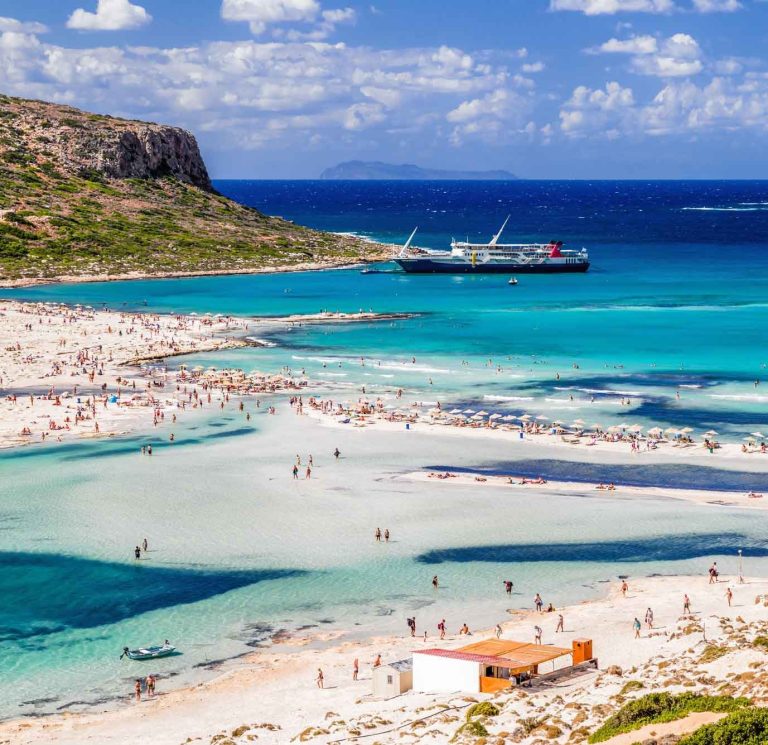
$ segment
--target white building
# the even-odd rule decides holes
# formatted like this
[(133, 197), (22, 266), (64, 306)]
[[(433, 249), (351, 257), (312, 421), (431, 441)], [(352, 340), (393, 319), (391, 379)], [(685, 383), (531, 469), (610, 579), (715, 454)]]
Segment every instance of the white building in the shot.
[[(506, 640), (488, 639), (455, 650), (435, 648), (415, 651), (413, 655), (413, 689), (422, 692), (444, 692), (491, 693), (516, 684), (537, 675), (548, 673), (583, 662), (583, 645), (577, 649), (575, 642), (573, 649)], [(591, 641), (588, 651), (591, 657)]]

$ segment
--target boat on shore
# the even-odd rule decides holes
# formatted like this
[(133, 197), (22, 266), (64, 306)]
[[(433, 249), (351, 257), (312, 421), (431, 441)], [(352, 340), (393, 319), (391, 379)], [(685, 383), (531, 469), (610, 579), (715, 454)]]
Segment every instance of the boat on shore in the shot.
[(132, 650), (127, 647), (124, 648), (120, 659), (124, 656), (132, 660), (146, 660), (162, 658), (175, 654), (177, 652), (176, 647), (166, 641), (164, 644), (160, 645), (137, 648)]
[(499, 239), (509, 220), (509, 216), (497, 234), (486, 244), (452, 241), (450, 251), (439, 251), (411, 248), (411, 243), (416, 231), (415, 229), (406, 243), (394, 257), (394, 261), (407, 273), (441, 273), (452, 274), (519, 273), (526, 274), (581, 273), (589, 269), (590, 264), (587, 250), (562, 250), (563, 241), (552, 241), (548, 243), (500, 244)]

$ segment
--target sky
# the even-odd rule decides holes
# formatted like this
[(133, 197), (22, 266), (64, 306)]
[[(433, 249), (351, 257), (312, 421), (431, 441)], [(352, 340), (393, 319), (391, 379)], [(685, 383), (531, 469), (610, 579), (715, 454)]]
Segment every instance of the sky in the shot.
[(92, 111), (182, 126), (196, 135), (213, 178), (315, 178), (326, 167), (351, 158), (470, 170), (507, 169), (524, 178), (768, 178), (768, 0), (373, 0), (0, 0), (0, 91), (10, 95), (56, 101)]

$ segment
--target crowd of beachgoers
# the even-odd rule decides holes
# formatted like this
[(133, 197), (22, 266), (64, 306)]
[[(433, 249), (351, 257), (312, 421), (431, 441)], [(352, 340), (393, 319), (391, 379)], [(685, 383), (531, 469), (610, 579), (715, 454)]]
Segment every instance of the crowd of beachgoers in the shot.
[(326, 398), (313, 397), (308, 400), (309, 409), (326, 419), (342, 424), (364, 427), (378, 423), (414, 428), (418, 425), (433, 428), (449, 428), (454, 431), (472, 433), (486, 433), (518, 440), (529, 440), (548, 445), (582, 445), (589, 448), (620, 450), (636, 454), (670, 448), (712, 455), (719, 451), (735, 454), (768, 454), (768, 437), (759, 432), (752, 433), (741, 444), (723, 443), (717, 439), (718, 433), (712, 430), (703, 433), (698, 440), (693, 437), (694, 430), (689, 427), (663, 429), (657, 426), (646, 429), (638, 424), (618, 424), (604, 428), (599, 424), (588, 425), (582, 418), (569, 423), (529, 414), (515, 415), (471, 409), (444, 409), (439, 402), (425, 404), (417, 401), (406, 402), (403, 389), (399, 389), (388, 397), (359, 397), (355, 403), (334, 401)]
[[(212, 391), (229, 396), (247, 396), (299, 391), (315, 394), (307, 396), (307, 412), (336, 423), (359, 427), (374, 425), (489, 435), (544, 444), (638, 454), (658, 451), (713, 455), (722, 452), (731, 455), (767, 454), (768, 440), (761, 432), (752, 432), (740, 443), (722, 441), (713, 429), (697, 435), (691, 427), (644, 427), (639, 424), (620, 423), (606, 427), (580, 419), (567, 422), (527, 413), (514, 414), (420, 402), (420, 393), (389, 386), (372, 395), (351, 384), (310, 381), (304, 373), (285, 368), (273, 374), (191, 367), (177, 361), (170, 368), (167, 359), (189, 354), (265, 344), (264, 340), (248, 335), (265, 323), (293, 324), (391, 320), (408, 314), (344, 313), (324, 311), (316, 314), (290, 316), (280, 319), (248, 319), (208, 314), (167, 315), (97, 309), (90, 306), (0, 301), (0, 326), (7, 341), (0, 351), (0, 389), (2, 393), (0, 424), (0, 448), (42, 441), (62, 441), (72, 436), (97, 437), (129, 432), (190, 407), (199, 409), (212, 402)], [(342, 401), (320, 396), (332, 389)]]

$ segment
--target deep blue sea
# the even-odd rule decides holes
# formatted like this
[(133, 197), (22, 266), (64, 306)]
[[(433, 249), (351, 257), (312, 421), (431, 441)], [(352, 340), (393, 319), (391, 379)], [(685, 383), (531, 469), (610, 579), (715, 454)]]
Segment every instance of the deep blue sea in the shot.
[[(165, 686), (191, 681), (210, 663), (269, 643), (270, 634), (306, 628), (353, 630), (362, 635), (402, 630), (402, 617), (415, 612), (428, 624), (441, 615), (475, 625), (495, 623), (508, 601), (490, 591), (510, 571), (526, 598), (539, 591), (559, 604), (587, 597), (620, 573), (697, 572), (715, 555), (727, 570), (738, 546), (746, 551), (749, 573), (768, 571), (768, 531), (759, 513), (659, 499), (635, 500), (612, 497), (530, 499), (393, 480), (401, 472), (436, 466), (564, 479), (675, 487), (768, 490), (762, 461), (754, 460), (742, 472), (702, 458), (678, 464), (571, 462), (569, 453), (518, 451), (504, 443), (459, 443), (457, 439), (300, 427), (294, 416), (255, 416), (248, 425), (230, 409), (187, 422), (170, 448), (164, 429), (101, 442), (91, 441), (0, 454), (0, 716), (81, 708), (129, 691), (135, 668), (116, 659), (123, 644), (147, 644), (171, 637), (185, 652), (156, 666)], [(416, 245), (446, 249), (452, 237), (487, 241), (511, 215), (504, 238), (510, 242), (562, 240), (571, 248), (588, 248), (593, 267), (585, 275), (525, 276), (512, 288), (503, 276), (406, 276), (385, 262), (374, 275), (354, 270), (47, 286), (0, 291), (0, 296), (128, 309), (269, 316), (332, 310), (413, 311), (416, 318), (389, 323), (265, 327), (260, 335), (275, 345), (196, 356), (186, 363), (275, 371), (287, 366), (334, 387), (336, 399), (405, 391), (404, 398), (491, 412), (536, 415), (551, 421), (691, 427), (696, 438), (710, 428), (731, 443), (768, 428), (768, 182), (318, 182), (218, 181), (215, 187), (238, 201), (312, 227), (398, 244), (418, 225)], [(297, 451), (316, 453), (317, 479), (307, 484), (285, 478)], [(370, 526), (391, 527), (397, 540), (371, 553)], [(142, 536), (150, 535), (151, 560), (136, 566), (129, 551)], [(441, 595), (436, 601), (427, 580), (440, 563)], [(149, 440), (158, 446), (152, 459), (137, 458), (138, 446)], [(336, 444), (346, 456), (337, 464), (325, 456)]]

